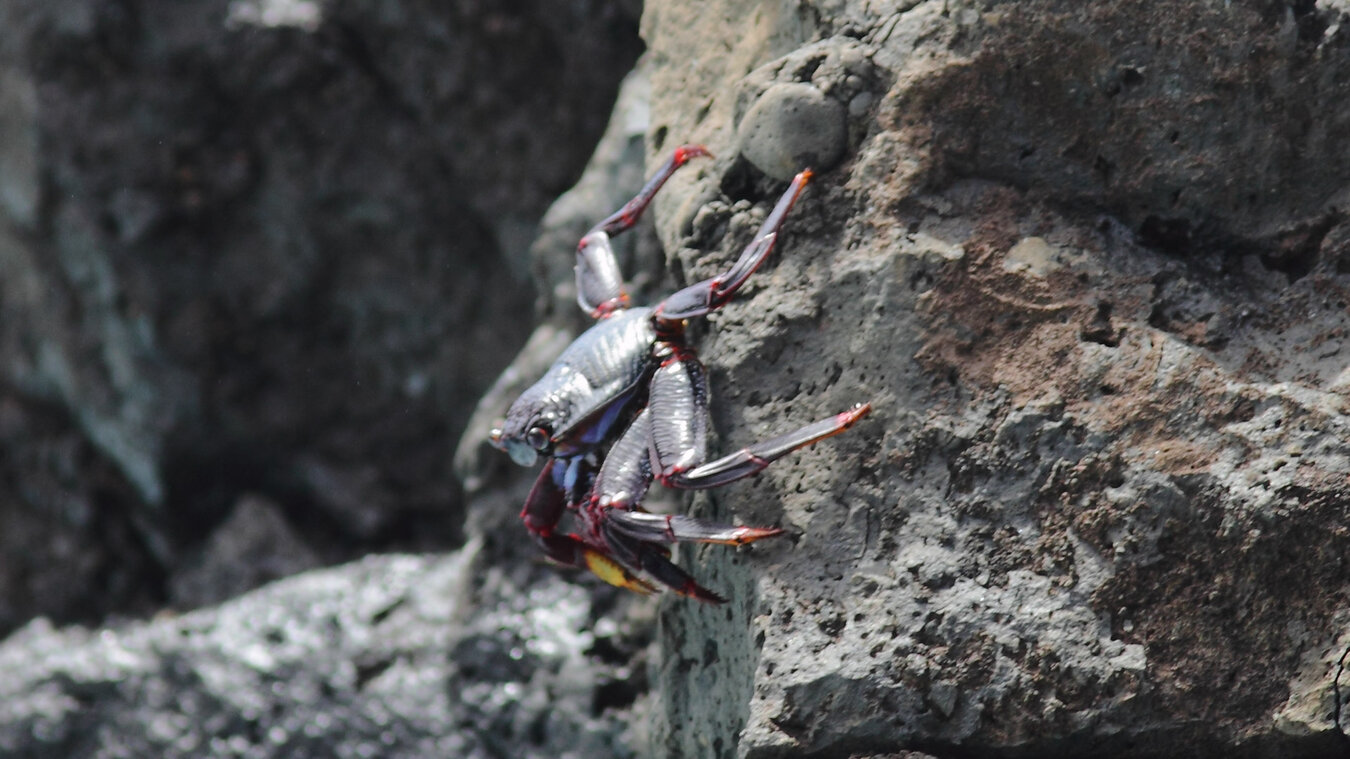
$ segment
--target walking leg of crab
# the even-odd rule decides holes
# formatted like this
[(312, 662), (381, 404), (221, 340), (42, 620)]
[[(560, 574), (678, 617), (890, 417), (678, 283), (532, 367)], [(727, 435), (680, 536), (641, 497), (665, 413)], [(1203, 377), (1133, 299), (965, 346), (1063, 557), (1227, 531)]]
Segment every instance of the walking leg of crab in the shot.
[(642, 569), (651, 577), (680, 595), (708, 603), (721, 604), (726, 602), (725, 598), (698, 584), (693, 577), (670, 561), (660, 553), (650, 549), (642, 553)]
[(607, 526), (610, 530), (634, 539), (656, 543), (699, 542), (732, 545), (744, 545), (762, 539), (783, 534), (782, 528), (764, 528), (718, 524), (683, 515), (667, 515), (638, 511), (624, 511), (615, 509), (609, 512)]
[(797, 174), (762, 225), (757, 234), (732, 267), (721, 275), (686, 288), (666, 298), (656, 309), (655, 318), (668, 322), (672, 322), (703, 315), (724, 305), (747, 279), (763, 262), (771, 251), (786, 217), (799, 195), (814, 174), (808, 169)]
[[(641, 512), (612, 509), (606, 511), (606, 518), (601, 529), (606, 543), (614, 552), (615, 556), (627, 565), (638, 567), (653, 579), (680, 595), (711, 603), (724, 603), (725, 599), (700, 585), (687, 573), (669, 560), (669, 551), (663, 546), (662, 542), (675, 542), (662, 528), (650, 529), (650, 521), (664, 522), (668, 517)], [(628, 517), (650, 517), (651, 520), (628, 521)]]
[(790, 452), (845, 431), (870, 411), (870, 404), (857, 404), (850, 410), (813, 423), (796, 430), (747, 447), (719, 459), (683, 470), (676, 466), (663, 466), (658, 479), (667, 486), (684, 489), (701, 489), (715, 487), (755, 474)]
[(754, 474), (789, 452), (844, 431), (871, 410), (869, 404), (860, 404), (849, 410), (741, 450), (712, 462), (706, 462), (707, 392), (704, 369), (692, 352), (673, 346), (669, 355), (654, 372), (649, 383), (648, 407), (643, 413), (650, 428), (651, 467), (657, 479), (667, 486), (686, 489), (710, 488)]
[(602, 230), (611, 235), (625, 231), (633, 226), (667, 180), (681, 167), (694, 157), (711, 157), (711, 153), (701, 144), (685, 144), (675, 149), (665, 163), (658, 169), (634, 198), (629, 201), (620, 209), (596, 225), (595, 229)]
[(599, 526), (610, 509), (627, 509), (636, 507), (646, 494), (653, 479), (649, 449), (653, 420), (645, 407), (633, 419), (623, 434), (611, 447), (598, 473), (587, 505), (579, 510), (580, 519), (589, 524)]
[(745, 527), (713, 524), (682, 515), (658, 515), (636, 510), (653, 479), (650, 448), (653, 435), (653, 417), (645, 408), (630, 423), (629, 427), (610, 449), (595, 479), (589, 500), (577, 512), (585, 533), (598, 535), (619, 564), (646, 572), (650, 577), (681, 595), (712, 603), (722, 603), (724, 599), (700, 585), (689, 575), (670, 562), (662, 545), (682, 541), (718, 543), (738, 545), (781, 534), (782, 529)]
[(686, 541), (740, 545), (781, 534), (781, 529), (714, 524), (684, 515), (659, 515), (637, 510), (653, 478), (647, 439), (652, 437), (653, 417), (646, 408), (633, 420), (627, 431), (612, 447), (596, 478), (589, 502), (577, 511), (586, 531), (604, 534), (606, 544), (614, 548), (616, 557), (636, 568), (642, 562), (622, 551), (626, 541), (639, 541), (647, 543), (671, 543)]
[(781, 534), (782, 530), (777, 528), (761, 528), (714, 524), (683, 515), (659, 515), (637, 510), (653, 479), (650, 446), (658, 439), (656, 431), (662, 428), (664, 420), (654, 416), (645, 408), (632, 421), (628, 429), (611, 448), (596, 478), (588, 503), (577, 511), (586, 532), (598, 532), (606, 536), (606, 544), (614, 548), (616, 557), (635, 568), (641, 563), (622, 551), (622, 539), (661, 543), (688, 541), (740, 545)]
[(683, 145), (675, 150), (670, 157), (647, 182), (637, 195), (616, 212), (593, 227), (578, 244), (576, 263), (576, 280), (578, 304), (586, 311), (597, 318), (617, 309), (626, 307), (628, 299), (622, 275), (610, 243), (610, 237), (631, 228), (640, 218), (659, 190), (674, 172), (694, 157), (711, 155), (702, 145)]
[(689, 469), (705, 462), (708, 418), (708, 393), (704, 369), (694, 354), (686, 349), (672, 348), (672, 352), (653, 373), (649, 386), (648, 408), (651, 416), (650, 449), (653, 467), (661, 477), (672, 471)]

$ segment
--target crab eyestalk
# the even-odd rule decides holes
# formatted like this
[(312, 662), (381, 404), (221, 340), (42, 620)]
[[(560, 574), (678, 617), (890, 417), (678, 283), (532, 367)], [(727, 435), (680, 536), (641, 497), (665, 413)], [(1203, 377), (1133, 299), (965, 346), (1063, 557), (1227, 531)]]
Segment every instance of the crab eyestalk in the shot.
[(498, 427), (492, 429), (489, 434), (489, 441), (492, 446), (507, 453), (514, 462), (520, 466), (529, 467), (535, 464), (539, 456), (539, 452), (528, 444), (519, 440), (506, 438), (502, 428)]

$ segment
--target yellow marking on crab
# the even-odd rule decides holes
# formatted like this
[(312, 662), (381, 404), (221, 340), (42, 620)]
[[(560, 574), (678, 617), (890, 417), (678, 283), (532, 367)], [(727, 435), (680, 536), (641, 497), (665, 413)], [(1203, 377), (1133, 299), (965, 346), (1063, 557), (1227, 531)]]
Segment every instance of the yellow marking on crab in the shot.
[(584, 553), (585, 562), (589, 570), (598, 577), (609, 584), (645, 595), (655, 592), (655, 588), (651, 585), (633, 575), (626, 569), (611, 558), (591, 549), (586, 549)]

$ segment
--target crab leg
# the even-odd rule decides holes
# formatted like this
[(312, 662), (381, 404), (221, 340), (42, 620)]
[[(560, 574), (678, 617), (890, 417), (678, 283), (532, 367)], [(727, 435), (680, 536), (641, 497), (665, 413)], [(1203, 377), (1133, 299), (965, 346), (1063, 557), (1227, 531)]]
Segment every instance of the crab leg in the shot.
[(714, 487), (740, 479), (761, 471), (771, 463), (792, 451), (840, 433), (852, 426), (855, 422), (870, 411), (870, 404), (857, 404), (850, 410), (813, 423), (796, 430), (747, 447), (719, 459), (685, 470), (665, 468), (659, 478), (667, 486), (684, 489), (701, 489)]
[(596, 319), (628, 305), (628, 299), (622, 275), (610, 243), (610, 237), (630, 229), (640, 218), (657, 193), (674, 172), (694, 157), (711, 155), (702, 145), (685, 145), (676, 149), (669, 158), (648, 181), (635, 197), (613, 214), (597, 224), (583, 237), (578, 245), (575, 270), (578, 304)]
[(655, 550), (647, 550), (641, 554), (643, 570), (653, 578), (680, 595), (708, 603), (717, 604), (725, 603), (726, 599), (698, 584), (693, 577)]
[[(595, 534), (610, 551), (616, 565), (642, 571), (678, 594), (711, 603), (722, 603), (725, 599), (698, 584), (690, 575), (668, 560), (668, 554), (662, 544), (686, 541), (721, 543), (739, 545), (780, 534), (782, 529), (745, 527), (713, 524), (682, 515), (659, 515), (637, 510), (652, 481), (650, 442), (653, 432), (653, 417), (646, 408), (633, 419), (625, 432), (610, 449), (596, 478), (590, 498), (577, 512), (587, 534)], [(610, 582), (627, 587), (645, 584), (625, 571), (620, 582)], [(649, 587), (634, 587), (638, 592), (649, 592)]]
[(711, 157), (711, 153), (701, 144), (685, 144), (675, 149), (667, 160), (647, 182), (637, 195), (617, 211), (596, 225), (593, 229), (601, 230), (610, 235), (618, 234), (632, 227), (639, 219), (656, 194), (675, 171), (695, 157)]
[(708, 394), (703, 367), (691, 351), (676, 347), (655, 371), (649, 383), (648, 407), (652, 412), (650, 447), (653, 469), (662, 481), (675, 472), (690, 469), (703, 463), (707, 458), (706, 448), (708, 417)]
[[(607, 521), (602, 528), (605, 541), (613, 550), (615, 558), (624, 565), (639, 569), (660, 583), (668, 587), (678, 594), (710, 603), (724, 603), (725, 599), (700, 585), (687, 573), (669, 560), (669, 551), (658, 543), (644, 540), (617, 529), (618, 522)], [(640, 512), (613, 512), (618, 515)], [(651, 586), (639, 580), (644, 585), (650, 590)]]
[[(612, 510), (603, 527), (605, 541), (614, 551), (616, 557), (624, 564), (639, 568), (653, 579), (680, 595), (715, 604), (725, 603), (726, 599), (698, 584), (693, 577), (669, 560), (669, 551), (660, 543), (674, 542), (673, 533), (661, 527), (670, 518), (679, 523), (698, 523), (688, 517), (668, 517), (637, 511)], [(760, 531), (766, 533), (758, 537), (766, 537), (782, 533), (777, 529)], [(644, 523), (639, 529), (633, 529), (639, 522)], [(751, 530), (755, 528), (726, 528)]]
[(637, 510), (653, 479), (647, 442), (653, 428), (653, 419), (648, 409), (644, 409), (633, 421), (627, 431), (612, 447), (596, 479), (589, 503), (580, 510), (581, 517), (588, 525), (609, 536), (616, 534), (646, 542), (667, 543), (687, 541), (741, 545), (780, 534), (783, 530), (776, 528), (761, 528), (714, 524), (683, 515), (660, 515)]
[(784, 221), (796, 200), (813, 175), (808, 168), (797, 174), (762, 225), (756, 236), (729, 270), (718, 276), (683, 289), (665, 299), (657, 308), (652, 318), (668, 322), (676, 322), (689, 318), (703, 315), (724, 305), (747, 279), (763, 262), (771, 251)]
[(587, 546), (584, 550), (584, 559), (586, 567), (595, 575), (609, 584), (645, 595), (652, 593), (657, 589), (653, 586), (635, 575), (612, 557)]
[(685, 489), (710, 488), (754, 474), (789, 452), (844, 431), (871, 409), (869, 404), (860, 404), (848, 411), (813, 423), (794, 431), (748, 447), (712, 462), (706, 462), (707, 392), (704, 370), (692, 352), (679, 347), (672, 347), (670, 356), (655, 370), (650, 381), (648, 406), (643, 415), (650, 417), (651, 468), (658, 480), (666, 486)]
[(623, 509), (633, 508), (640, 504), (653, 479), (649, 446), (652, 426), (650, 413), (644, 408), (630, 423), (628, 428), (609, 450), (596, 478), (590, 499), (590, 507), (582, 509), (582, 518), (600, 518), (604, 514), (594, 509), (618, 508)]
[[(607, 583), (643, 594), (653, 593), (656, 588), (633, 574), (625, 565), (636, 567), (643, 565), (638, 550), (632, 550), (631, 555), (615, 557), (575, 533), (562, 534), (555, 531), (570, 502), (577, 500), (570, 494), (594, 488), (593, 465), (582, 458), (555, 459), (542, 469), (527, 499), (520, 516), (530, 534), (548, 558), (562, 565), (587, 569)], [(584, 520), (586, 531), (606, 547), (612, 546), (603, 539), (599, 524), (594, 520)], [(613, 548), (630, 548), (627, 544), (615, 540)], [(648, 468), (643, 493), (652, 479)]]
[(684, 515), (667, 515), (638, 511), (614, 511), (607, 517), (612, 530), (633, 538), (660, 543), (691, 542), (715, 543), (729, 545), (745, 545), (764, 538), (773, 537), (783, 533), (782, 528), (764, 528), (718, 524), (708, 522)]

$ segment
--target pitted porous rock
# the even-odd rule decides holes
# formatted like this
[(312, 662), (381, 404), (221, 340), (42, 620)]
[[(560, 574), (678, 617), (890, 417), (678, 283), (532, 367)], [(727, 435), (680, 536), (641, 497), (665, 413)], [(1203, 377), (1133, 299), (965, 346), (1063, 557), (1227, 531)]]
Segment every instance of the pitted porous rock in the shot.
[[(1341, 91), (1350, 71), (1345, 4), (1137, 2), (816, 2), (770, 8), (737, 0), (648, 6), (643, 25), (654, 67), (653, 130), (718, 146), (731, 137), (749, 163), (780, 179), (795, 156), (761, 124), (789, 123), (775, 103), (832, 100), (845, 107), (844, 147), (791, 231), (792, 253), (768, 261), (748, 296), (726, 307), (700, 347), (718, 403), (714, 428), (726, 446), (855, 394), (875, 399), (872, 426), (754, 481), (694, 500), (693, 512), (783, 524), (795, 545), (762, 545), (742, 554), (684, 553), (699, 573), (739, 585), (729, 616), (665, 606), (654, 726), (658, 751), (677, 756), (871, 756), (919, 750), (938, 756), (1337, 756), (1350, 747), (1347, 626), (1350, 394), (1350, 273), (1345, 252), (1350, 103)], [(687, 220), (703, 218), (700, 236), (730, 238), (754, 220), (738, 212), (657, 217), (667, 250), (697, 276), (735, 254), (688, 243)], [(719, 163), (700, 189), (727, 210), (775, 191), (733, 160)]]
[(769, 176), (782, 181), (790, 180), (795, 173), (806, 167), (822, 170), (833, 168), (843, 154), (846, 145), (845, 108), (812, 85), (803, 83), (779, 83), (769, 87), (746, 114), (738, 129), (739, 150), (752, 164)]

